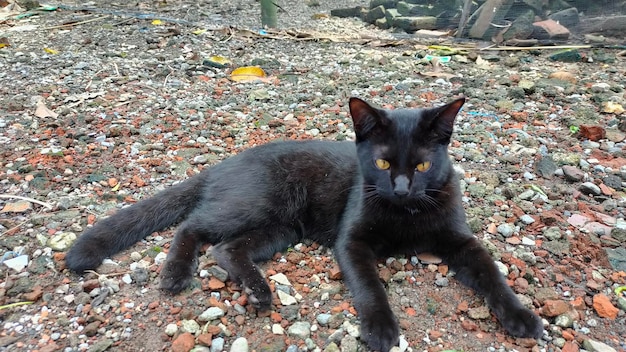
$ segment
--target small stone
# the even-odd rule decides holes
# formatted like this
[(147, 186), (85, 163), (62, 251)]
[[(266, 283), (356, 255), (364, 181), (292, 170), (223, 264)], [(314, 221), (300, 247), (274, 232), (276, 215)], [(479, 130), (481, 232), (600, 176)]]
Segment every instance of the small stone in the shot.
[(213, 265), (207, 270), (210, 275), (214, 277), (218, 280), (222, 282), (226, 282), (228, 279), (228, 272), (224, 269), (217, 265)]
[(272, 333), (275, 335), (284, 335), (285, 332), (283, 328), (280, 324), (273, 324), (272, 327)]
[(194, 320), (182, 320), (180, 330), (183, 332), (187, 332), (193, 334), (195, 334), (200, 328), (199, 324)]
[(216, 338), (214, 338), (211, 343), (211, 347), (210, 351), (213, 352), (221, 352), (224, 348), (225, 341), (224, 338), (220, 337)]
[(611, 302), (607, 296), (603, 294), (597, 294), (593, 296), (593, 306), (596, 311), (600, 317), (612, 319), (616, 318), (619, 311)]
[(316, 321), (322, 326), (327, 326), (332, 315), (330, 314), (325, 313), (321, 313), (316, 317)]
[(77, 238), (76, 234), (72, 232), (61, 232), (51, 237), (46, 244), (51, 248), (56, 251), (66, 251), (70, 246)]
[(552, 178), (557, 168), (557, 166), (552, 157), (548, 156), (543, 156), (535, 165), (535, 170), (538, 175), (544, 178), (548, 179)]
[(285, 306), (297, 304), (297, 302), (296, 298), (286, 293), (281, 290), (276, 290), (276, 292), (281, 303), (281, 304)]
[(513, 224), (507, 223), (502, 223), (504, 224), (500, 224), (497, 228), (498, 233), (505, 237), (509, 237), (512, 236), (515, 230), (515, 226)]
[(442, 262), (441, 258), (430, 253), (421, 253), (417, 254), (417, 259), (424, 264), (438, 264)]
[(172, 343), (171, 352), (188, 352), (194, 347), (195, 343), (194, 336), (190, 333), (186, 332), (178, 336)]
[(562, 238), (562, 236), (561, 231), (559, 227), (550, 227), (546, 229), (545, 229), (543, 233), (543, 236), (547, 238), (549, 240), (557, 240), (561, 238)]
[(232, 344), (230, 350), (230, 352), (248, 352), (249, 348), (247, 339), (244, 337), (238, 337)]
[(532, 216), (525, 214), (520, 217), (520, 221), (525, 224), (527, 225), (531, 224), (535, 222), (535, 220)]
[(311, 332), (311, 326), (309, 322), (296, 322), (288, 328), (288, 333), (289, 335), (304, 339), (309, 337)]
[(446, 287), (449, 285), (449, 281), (448, 278), (444, 277), (440, 278), (437, 278), (435, 281), (435, 285), (442, 287)]
[(600, 187), (595, 184), (591, 182), (586, 182), (582, 184), (581, 184), (579, 188), (580, 191), (585, 194), (590, 194), (596, 196), (601, 195), (602, 193)]
[(519, 194), (520, 195), (518, 197), (522, 200), (530, 200), (534, 197), (535, 193), (535, 191), (531, 189), (529, 189)]
[(486, 306), (479, 306), (481, 307), (471, 308), (468, 311), (468, 316), (471, 318), (475, 320), (482, 320), (490, 318), (491, 314), (488, 307)]
[(278, 273), (269, 277), (270, 280), (273, 280), (279, 284), (287, 286), (291, 286), (291, 284), (286, 276), (282, 273)]
[(172, 323), (171, 323), (167, 325), (165, 329), (165, 334), (169, 336), (173, 336), (177, 333), (178, 329), (178, 327), (176, 324)]
[(571, 305), (568, 302), (560, 300), (546, 300), (542, 309), (543, 315), (549, 317), (555, 317), (565, 313), (566, 312), (571, 309)]
[(225, 314), (223, 310), (221, 308), (217, 307), (210, 307), (198, 316), (198, 320), (201, 322), (208, 322), (217, 319), (221, 318)]
[(565, 328), (569, 328), (573, 326), (574, 320), (569, 314), (561, 314), (555, 318), (555, 325)]
[(589, 339), (588, 340), (584, 340), (582, 344), (584, 349), (590, 352), (617, 352), (615, 349), (601, 342)]

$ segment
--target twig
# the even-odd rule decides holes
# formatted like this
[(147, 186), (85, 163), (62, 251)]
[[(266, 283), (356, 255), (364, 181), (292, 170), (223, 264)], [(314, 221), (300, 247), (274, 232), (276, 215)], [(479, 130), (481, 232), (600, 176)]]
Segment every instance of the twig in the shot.
[(89, 81), (85, 88), (85, 91), (88, 91), (90, 87), (91, 86), (93, 81), (93, 77), (94, 77), (101, 73), (103, 71), (101, 70), (97, 71), (94, 75), (93, 74)]
[(496, 51), (500, 50), (505, 51), (512, 51), (533, 50), (568, 49), (581, 49), (592, 48), (592, 45), (564, 45), (562, 46), (543, 46), (521, 47), (504, 46), (496, 47), (492, 47), (492, 46), (484, 48), (479, 49), (479, 51)]
[(21, 302), (17, 302), (5, 305), (0, 306), (0, 310), (11, 308), (24, 305), (29, 305), (35, 303), (32, 301), (25, 301)]
[(92, 22), (104, 19), (112, 16), (110, 15), (106, 15), (99, 17), (90, 19), (78, 22), (55, 26), (43, 28), (41, 28), (41, 30), (45, 30), (60, 29), (75, 26)]
[(49, 209), (51, 209), (54, 207), (51, 204), (44, 202), (31, 198), (21, 196), (13, 195), (6, 195), (2, 194), (1, 196), (0, 194), (0, 198), (9, 199), (18, 199), (23, 200), (41, 205)]
[(113, 64), (116, 72), (116, 76), (119, 77), (121, 77), (117, 64), (114, 61)]

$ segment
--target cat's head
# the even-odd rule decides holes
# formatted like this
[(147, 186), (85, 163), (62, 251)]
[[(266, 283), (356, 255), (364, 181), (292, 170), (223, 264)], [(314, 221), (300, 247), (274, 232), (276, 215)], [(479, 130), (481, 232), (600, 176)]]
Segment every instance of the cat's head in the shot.
[(351, 98), (349, 105), (356, 135), (357, 152), (361, 171), (365, 184), (365, 198), (377, 197), (409, 210), (422, 211), (437, 208), (444, 194), (452, 169), (447, 150), (453, 130), (455, 117), (466, 100), (461, 97), (443, 106), (431, 108), (389, 110), (376, 108), (358, 98)]

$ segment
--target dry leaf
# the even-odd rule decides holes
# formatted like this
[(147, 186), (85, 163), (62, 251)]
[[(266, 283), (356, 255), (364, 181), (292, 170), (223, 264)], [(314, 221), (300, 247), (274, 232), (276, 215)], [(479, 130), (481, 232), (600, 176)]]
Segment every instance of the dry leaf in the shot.
[(47, 108), (43, 99), (41, 99), (37, 102), (36, 107), (35, 116), (41, 118), (51, 117), (52, 118), (57, 118), (58, 114), (51, 110)]
[(231, 77), (230, 77), (233, 81), (240, 82), (249, 82), (256, 81), (262, 79), (266, 76), (265, 72), (260, 67), (256, 66), (247, 66), (245, 67), (241, 67), (236, 69), (231, 72)]

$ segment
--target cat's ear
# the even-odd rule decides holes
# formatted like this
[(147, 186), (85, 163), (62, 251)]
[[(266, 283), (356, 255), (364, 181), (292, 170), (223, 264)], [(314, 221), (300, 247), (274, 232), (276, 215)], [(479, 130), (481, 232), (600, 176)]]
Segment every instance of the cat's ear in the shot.
[(431, 122), (431, 127), (436, 134), (441, 137), (441, 141), (447, 143), (452, 135), (455, 119), (458, 113), (465, 102), (466, 98), (465, 97), (461, 97), (443, 106), (430, 109), (429, 113), (432, 117)]
[(350, 97), (349, 104), (350, 112), (353, 122), (357, 141), (364, 140), (374, 132), (382, 129), (389, 125), (390, 121), (383, 113), (381, 110), (373, 107), (366, 102), (356, 97)]

